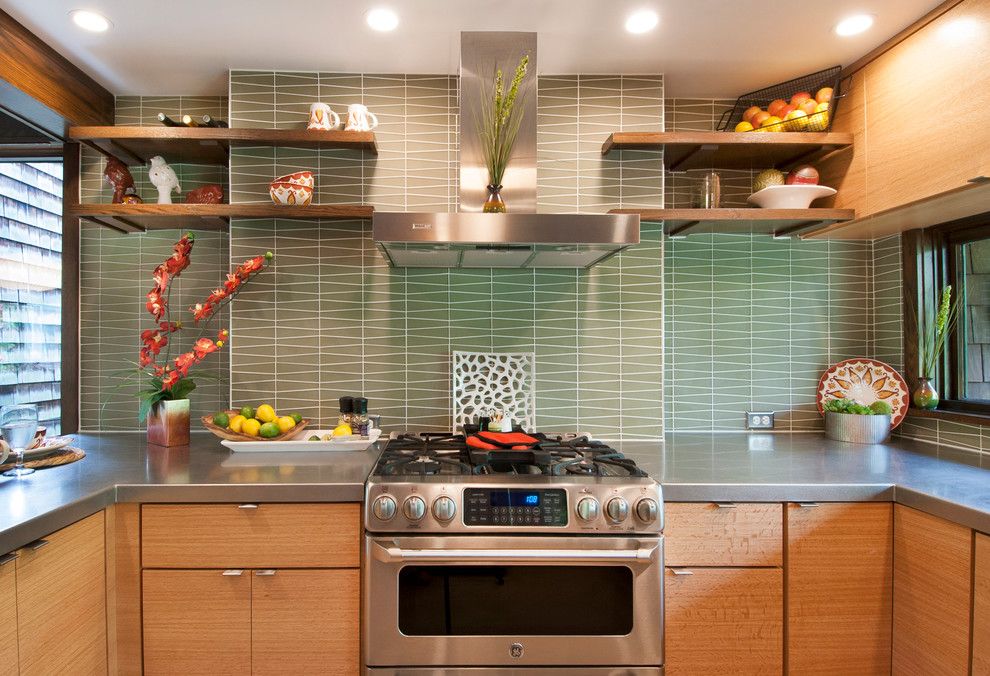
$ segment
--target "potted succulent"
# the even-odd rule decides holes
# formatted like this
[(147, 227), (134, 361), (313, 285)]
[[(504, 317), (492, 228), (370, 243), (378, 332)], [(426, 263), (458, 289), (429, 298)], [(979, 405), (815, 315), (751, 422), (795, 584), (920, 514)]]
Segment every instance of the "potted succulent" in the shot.
[(892, 408), (886, 401), (878, 400), (869, 405), (863, 405), (852, 399), (843, 398), (826, 401), (823, 405), (825, 421), (825, 433), (828, 438), (845, 442), (871, 444), (882, 443), (889, 437), (891, 429)]
[(189, 350), (172, 358), (170, 351), (175, 338), (170, 336), (188, 327), (180, 321), (172, 321), (169, 302), (172, 282), (188, 267), (195, 238), (193, 233), (186, 233), (175, 243), (173, 254), (155, 269), (153, 275), (155, 285), (146, 295), (146, 308), (155, 320), (155, 327), (142, 331), (137, 376), (145, 380), (145, 386), (137, 393), (140, 400), (139, 421), (147, 420), (148, 443), (161, 446), (181, 446), (189, 443), (189, 395), (197, 386), (190, 374), (190, 369), (199, 364), (210, 354), (224, 347), (230, 336), (226, 328), (210, 327), (210, 322), (232, 299), (252, 277), (264, 270), (273, 257), (271, 251), (247, 260), (230, 273), (223, 284), (211, 292), (205, 301), (191, 308), (193, 323), (199, 331)]

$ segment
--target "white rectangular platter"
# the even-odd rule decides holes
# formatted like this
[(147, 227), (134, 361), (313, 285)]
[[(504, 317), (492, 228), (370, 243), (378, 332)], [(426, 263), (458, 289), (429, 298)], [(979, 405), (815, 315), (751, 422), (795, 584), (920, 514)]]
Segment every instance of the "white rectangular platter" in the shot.
[(304, 430), (299, 439), (284, 441), (239, 441), (221, 440), (221, 444), (235, 452), (273, 452), (290, 451), (294, 452), (359, 451), (366, 449), (377, 441), (381, 434), (381, 429), (371, 429), (368, 437), (353, 436), (335, 438), (329, 441), (306, 441), (312, 436), (322, 436), (331, 432), (331, 430)]

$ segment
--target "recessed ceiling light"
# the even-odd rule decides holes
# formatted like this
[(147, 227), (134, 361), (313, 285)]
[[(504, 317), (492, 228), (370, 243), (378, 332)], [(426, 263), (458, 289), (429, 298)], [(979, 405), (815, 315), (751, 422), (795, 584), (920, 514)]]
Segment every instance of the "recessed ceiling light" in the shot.
[(856, 35), (869, 29), (873, 24), (875, 20), (875, 16), (870, 14), (860, 14), (847, 17), (839, 22), (835, 27), (835, 33), (843, 37)]
[(104, 16), (94, 11), (82, 9), (74, 9), (69, 14), (72, 20), (78, 27), (91, 32), (105, 32), (112, 26), (111, 22)]
[(377, 31), (385, 32), (394, 30), (399, 25), (399, 18), (397, 14), (390, 9), (384, 8), (377, 8), (369, 11), (366, 16), (366, 21), (371, 28)]
[(657, 13), (651, 10), (640, 10), (629, 15), (624, 26), (628, 32), (635, 34), (640, 34), (648, 32), (658, 25), (659, 19)]

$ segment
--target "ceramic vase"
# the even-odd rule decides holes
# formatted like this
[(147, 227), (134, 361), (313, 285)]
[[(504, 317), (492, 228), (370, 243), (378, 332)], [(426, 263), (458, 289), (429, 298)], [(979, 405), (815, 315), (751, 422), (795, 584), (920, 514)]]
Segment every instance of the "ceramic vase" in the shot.
[(190, 399), (176, 399), (160, 401), (153, 406), (148, 416), (147, 426), (148, 444), (167, 447), (188, 445), (190, 440)]
[(483, 213), (506, 213), (506, 205), (500, 194), (503, 185), (496, 185), (490, 184), (487, 186), (488, 196), (483, 206)]
[(918, 382), (912, 394), (912, 401), (917, 408), (925, 410), (932, 410), (936, 409), (939, 403), (940, 399), (939, 395), (932, 383), (930, 378), (923, 377), (919, 377)]

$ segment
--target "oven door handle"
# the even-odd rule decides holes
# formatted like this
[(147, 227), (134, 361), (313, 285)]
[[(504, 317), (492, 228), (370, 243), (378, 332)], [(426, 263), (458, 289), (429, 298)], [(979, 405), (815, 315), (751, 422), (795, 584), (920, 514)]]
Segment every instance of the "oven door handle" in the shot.
[(485, 563), (497, 565), (512, 562), (553, 563), (647, 563), (654, 560), (659, 550), (659, 543), (650, 547), (628, 550), (562, 549), (505, 550), (499, 549), (403, 549), (397, 545), (386, 546), (376, 541), (373, 555), (377, 560), (388, 563), (411, 562)]

